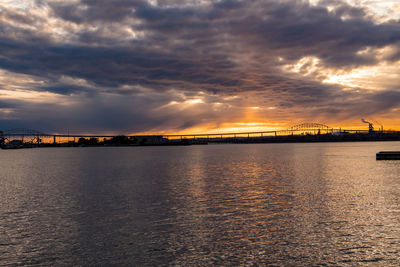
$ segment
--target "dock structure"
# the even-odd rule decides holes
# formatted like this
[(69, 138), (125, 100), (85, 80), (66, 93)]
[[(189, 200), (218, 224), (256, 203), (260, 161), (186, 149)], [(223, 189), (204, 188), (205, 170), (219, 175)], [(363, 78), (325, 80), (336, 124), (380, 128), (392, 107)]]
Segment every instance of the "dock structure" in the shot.
[(376, 154), (376, 159), (379, 160), (400, 160), (400, 151), (381, 151)]

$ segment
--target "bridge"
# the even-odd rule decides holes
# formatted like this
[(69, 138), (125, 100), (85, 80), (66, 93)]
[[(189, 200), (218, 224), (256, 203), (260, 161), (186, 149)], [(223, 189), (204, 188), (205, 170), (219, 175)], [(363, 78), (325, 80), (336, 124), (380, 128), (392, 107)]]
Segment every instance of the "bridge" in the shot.
[(328, 126), (323, 124), (313, 123), (303, 123), (301, 124), (295, 125), (289, 128), (281, 130), (264, 131), (250, 132), (236, 132), (226, 133), (204, 134), (180, 135), (165, 135), (165, 137), (169, 139), (174, 138), (194, 138), (192, 139), (201, 138), (220, 138), (218, 139), (227, 138), (239, 138), (248, 137), (246, 138), (255, 137), (267, 137), (272, 136), (270, 137), (286, 135), (303, 134), (317, 134), (338, 132), (342, 130), (339, 128), (332, 128)]
[[(216, 141), (228, 141), (234, 139), (257, 138), (263, 138), (294, 135), (313, 135), (322, 134), (345, 133), (368, 133), (368, 130), (343, 130), (340, 128), (333, 128), (323, 124), (317, 123), (301, 123), (282, 130), (267, 131), (247, 132), (216, 133), (167, 135), (147, 135), (146, 137), (150, 138), (159, 137), (170, 140), (206, 140), (211, 142)], [(46, 133), (31, 129), (20, 128), (3, 131), (0, 131), (0, 144), (4, 144), (16, 140), (23, 141), (21, 142), (34, 144), (51, 143), (55, 144), (64, 143), (76, 143), (81, 138), (88, 139), (93, 138), (102, 139), (104, 140), (114, 138), (116, 135), (92, 135), (70, 134), (58, 134)], [(133, 135), (128, 135), (127, 137), (132, 139), (137, 138), (142, 138), (145, 136)]]

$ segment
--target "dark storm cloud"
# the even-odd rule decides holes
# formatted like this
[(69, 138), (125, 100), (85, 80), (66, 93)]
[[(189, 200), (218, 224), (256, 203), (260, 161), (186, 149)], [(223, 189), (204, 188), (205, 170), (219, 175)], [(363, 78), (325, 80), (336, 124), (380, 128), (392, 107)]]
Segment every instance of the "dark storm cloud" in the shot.
[(320, 58), (324, 64), (336, 67), (342, 67), (371, 64), (377, 62), (373, 55), (360, 55), (356, 53), (367, 46), (380, 47), (399, 41), (400, 35), (399, 23), (375, 25), (372, 21), (359, 17), (343, 20), (340, 14), (329, 12), (323, 7), (311, 7), (302, 3), (294, 4), (285, 4), (271, 4), (261, 9), (263, 13), (253, 16), (247, 16), (243, 19), (233, 20), (232, 32), (238, 37), (245, 40), (249, 45), (253, 44), (258, 49), (274, 50), (282, 56), (296, 60), (305, 56), (314, 56)]
[[(222, 1), (202, 8), (184, 7), (163, 7), (153, 6), (142, 1), (83, 1), (86, 7), (80, 17), (84, 18), (86, 23), (120, 21), (129, 18), (137, 19), (141, 22), (136, 25), (131, 25), (133, 29), (145, 30), (158, 37), (151, 41), (156, 44), (158, 40), (163, 43), (167, 50), (171, 42), (178, 40), (187, 41), (182, 45), (187, 49), (192, 50), (217, 48), (224, 41), (229, 40), (231, 45), (236, 43), (259, 50), (273, 50), (278, 53), (289, 58), (296, 59), (306, 55), (312, 55), (324, 60), (325, 63), (336, 67), (372, 64), (376, 62), (375, 56), (357, 55), (358, 51), (368, 46), (380, 47), (400, 41), (400, 28), (398, 22), (377, 25), (366, 16), (364, 9), (352, 7), (340, 1), (324, 1), (336, 7), (334, 12), (330, 12), (323, 6), (311, 6), (305, 2), (297, 1), (254, 1), (250, 2), (232, 1)], [(64, 17), (71, 7), (63, 3), (62, 7), (55, 7), (56, 13)], [(226, 45), (218, 48), (230, 50)], [(189, 49), (187, 45), (195, 46)]]
[[(4, 36), (0, 46), (6, 59), (1, 60), (0, 67), (14, 71), (37, 75), (68, 75), (89, 80), (101, 85), (114, 86), (121, 84), (138, 84), (163, 88), (167, 86), (178, 86), (183, 82), (191, 82), (197, 90), (213, 87), (218, 91), (225, 88), (238, 87), (243, 76), (238, 69), (238, 62), (230, 61), (232, 57), (251, 48), (254, 53), (272, 52), (293, 61), (305, 56), (315, 56), (323, 60), (324, 64), (342, 67), (375, 63), (377, 59), (372, 55), (360, 55), (356, 53), (367, 46), (380, 47), (400, 41), (400, 28), (398, 24), (375, 25), (370, 21), (362, 18), (362, 10), (353, 8), (346, 12), (341, 8), (335, 13), (330, 13), (323, 7), (312, 7), (302, 2), (280, 2), (272, 1), (256, 2), (245, 5), (239, 2), (225, 1), (203, 8), (160, 8), (141, 1), (123, 1), (82, 1), (82, 5), (70, 4), (59, 2), (50, 4), (56, 14), (64, 19), (80, 23), (99, 23), (120, 22), (129, 17), (141, 20), (139, 26), (131, 26), (148, 31), (148, 39), (132, 41), (121, 46), (101, 47), (55, 44), (43, 42), (40, 47), (33, 47), (29, 44), (21, 44), (19, 40), (12, 43)], [(356, 13), (356, 18), (344, 21), (339, 16)], [(96, 39), (95, 33), (89, 38), (87, 33), (82, 33), (82, 40), (90, 41)], [(78, 18), (71, 19), (72, 14)], [(204, 54), (203, 50), (211, 55)]]
[(18, 101), (14, 100), (6, 100), (8, 101), (4, 100), (0, 100), (0, 107), (1, 109), (14, 108), (18, 106)]
[(117, 21), (119, 22), (128, 16), (132, 16), (134, 12), (136, 7), (147, 5), (146, 1), (136, 0), (113, 0), (115, 1), (99, 0), (92, 1), (90, 0), (82, 0), (79, 5), (68, 3), (63, 2), (59, 2), (49, 3), (49, 5), (52, 9), (55, 15), (65, 20), (70, 21), (77, 23), (91, 22), (96, 21)]
[[(186, 90), (203, 89), (208, 86), (218, 90), (228, 87), (236, 86), (239, 82), (238, 72), (232, 74), (234, 64), (222, 56), (215, 58), (208, 57), (196, 58), (184, 57), (178, 54), (173, 56), (139, 47), (134, 48), (116, 48), (65, 46), (46, 44), (38, 47), (9, 40), (2, 40), (0, 44), (0, 50), (4, 51), (0, 60), (0, 67), (15, 72), (46, 77), (55, 77), (63, 75), (80, 78), (90, 81), (100, 86), (112, 86), (117, 87), (125, 84), (140, 85), (165, 90), (172, 87), (177, 88), (185, 87)], [(217, 69), (224, 72), (216, 73)], [(191, 88), (193, 83), (196, 88)], [(185, 83), (190, 83), (186, 87)]]
[(79, 86), (66, 84), (51, 84), (53, 85), (48, 85), (41, 87), (36, 87), (37, 90), (40, 91), (50, 92), (62, 95), (82, 94), (89, 95), (94, 94), (96, 91), (92, 88), (83, 86)]
[[(0, 68), (16, 73), (21, 73), (41, 78), (47, 82), (33, 87), (28, 90), (52, 92), (62, 96), (81, 97), (74, 99), (81, 113), (71, 113), (63, 119), (83, 125), (92, 125), (86, 130), (109, 130), (115, 127), (128, 130), (149, 129), (164, 127), (178, 129), (192, 126), (209, 118), (222, 121), (222, 116), (213, 115), (209, 104), (224, 101), (224, 96), (237, 95), (254, 102), (289, 109), (295, 113), (315, 113), (331, 115), (358, 116), (364, 105), (370, 106), (375, 113), (384, 112), (397, 105), (393, 100), (398, 98), (397, 91), (386, 91), (378, 93), (367, 92), (356, 94), (336, 86), (328, 86), (300, 76), (290, 75), (281, 70), (282, 64), (293, 64), (303, 57), (319, 58), (321, 67), (346, 68), (376, 64), (380, 58), (374, 53), (359, 53), (366, 48), (380, 48), (390, 45), (396, 48), (385, 60), (399, 60), (400, 24), (396, 21), (378, 24), (374, 22), (364, 9), (348, 5), (341, 1), (325, 1), (315, 6), (303, 1), (212, 1), (203, 5), (195, 4), (185, 1), (160, 1), (159, 5), (152, 5), (146, 1), (112, 0), (82, 0), (78, 3), (37, 1), (38, 8), (49, 8), (51, 17), (60, 21), (58, 26), (63, 28), (56, 34), (49, 34), (51, 27), (45, 24), (43, 30), (32, 30), (28, 25), (36, 23), (19, 11), (4, 9), (0, 14)], [(157, 108), (172, 101), (185, 102), (178, 94), (170, 95), (171, 90), (185, 94), (192, 93), (193, 97), (200, 91), (206, 92), (205, 103), (196, 105), (181, 115), (175, 106), (163, 111), (163, 116), (156, 112)], [(14, 113), (19, 118), (31, 118), (39, 106), (27, 104), (18, 108), (30, 112)], [(58, 109), (68, 113), (68, 108), (50, 104), (37, 111), (38, 115), (53, 109)], [(84, 85), (73, 84), (63, 81), (62, 76), (85, 81)], [(139, 88), (148, 88), (150, 97), (139, 96), (144, 92)], [(135, 119), (127, 119), (126, 114), (132, 115)], [(325, 5), (329, 5), (334, 8), (330, 12)], [(36, 21), (42, 23), (48, 18), (42, 18)], [(66, 32), (65, 36), (60, 37), (59, 32)]]

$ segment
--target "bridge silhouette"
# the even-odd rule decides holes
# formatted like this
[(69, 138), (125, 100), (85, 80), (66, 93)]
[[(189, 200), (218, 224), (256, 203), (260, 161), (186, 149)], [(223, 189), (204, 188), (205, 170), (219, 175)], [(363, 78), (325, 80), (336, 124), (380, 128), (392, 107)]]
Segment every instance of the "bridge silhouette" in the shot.
[[(263, 138), (294, 135), (312, 135), (323, 134), (346, 133), (368, 133), (368, 130), (343, 130), (340, 128), (333, 128), (324, 124), (307, 122), (295, 125), (288, 128), (280, 130), (262, 131), (240, 132), (216, 133), (190, 134), (176, 134), (132, 135), (125, 135), (130, 138), (158, 137), (170, 140), (196, 140), (221, 141), (234, 139), (255, 138)], [(94, 138), (112, 138), (119, 135), (104, 135), (70, 134), (62, 134), (46, 133), (31, 129), (21, 128), (2, 131), (0, 131), (0, 142), (5, 143), (14, 140), (21, 140), (27, 142), (39, 144), (40, 143), (58, 143), (62, 141), (65, 142), (75, 142), (81, 138), (87, 139)]]

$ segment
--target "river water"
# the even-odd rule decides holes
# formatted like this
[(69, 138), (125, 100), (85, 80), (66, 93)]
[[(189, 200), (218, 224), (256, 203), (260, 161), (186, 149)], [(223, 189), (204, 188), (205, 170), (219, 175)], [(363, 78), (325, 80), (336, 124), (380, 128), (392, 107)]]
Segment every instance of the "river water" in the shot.
[(366, 265), (397, 266), (400, 262), (400, 161), (375, 161), (375, 153), (382, 150), (400, 150), (400, 142), (370, 142), (366, 143), (254, 144), (165, 147), (106, 147), (25, 149), (0, 151), (0, 265), (106, 266), (113, 265), (123, 266), (186, 265)]

